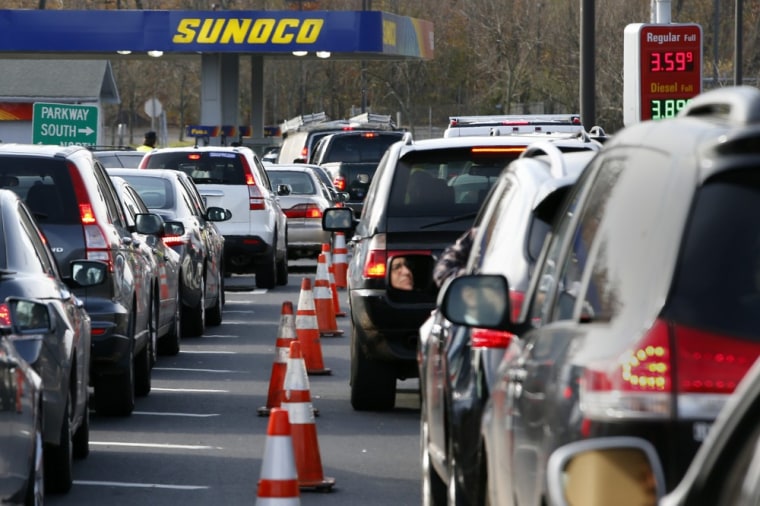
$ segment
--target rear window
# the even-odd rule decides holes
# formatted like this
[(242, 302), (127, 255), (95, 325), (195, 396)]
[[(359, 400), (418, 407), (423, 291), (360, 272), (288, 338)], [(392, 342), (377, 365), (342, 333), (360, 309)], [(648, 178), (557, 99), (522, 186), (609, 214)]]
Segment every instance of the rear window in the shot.
[(174, 200), (174, 193), (172, 185), (170, 181), (162, 178), (128, 175), (130, 176), (120, 176), (127, 180), (130, 184), (138, 193), (146, 206), (150, 209), (172, 209), (175, 207)]
[(66, 162), (59, 159), (54, 159), (27, 157), (17, 157), (3, 156), (0, 162), (0, 188), (10, 189), (23, 199), (42, 227), (47, 224), (80, 224), (78, 207)]
[(755, 170), (708, 183), (697, 194), (691, 220), (688, 226), (668, 309), (668, 316), (685, 325), (714, 330), (728, 334), (750, 337), (754, 340), (760, 340), (760, 176)]
[(392, 217), (413, 216), (431, 216), (450, 217), (477, 213), (490, 190), (507, 164), (518, 157), (525, 147), (514, 147), (506, 151), (502, 148), (470, 148), (412, 152), (400, 161), (395, 171), (387, 214)]
[(146, 169), (165, 169), (180, 170), (190, 176), (196, 184), (204, 184), (246, 185), (245, 172), (240, 153), (221, 152), (187, 152), (159, 153), (151, 155), (147, 161)]
[(340, 162), (367, 163), (378, 163), (390, 145), (400, 140), (403, 136), (403, 132), (393, 133), (384, 133), (369, 132), (353, 135), (338, 135), (329, 140), (318, 163)]
[(276, 187), (282, 184), (286, 184), (290, 186), (292, 194), (308, 194), (313, 195), (317, 193), (317, 191), (310, 175), (306, 173), (293, 171), (289, 171), (267, 170), (268, 174), (273, 187)]

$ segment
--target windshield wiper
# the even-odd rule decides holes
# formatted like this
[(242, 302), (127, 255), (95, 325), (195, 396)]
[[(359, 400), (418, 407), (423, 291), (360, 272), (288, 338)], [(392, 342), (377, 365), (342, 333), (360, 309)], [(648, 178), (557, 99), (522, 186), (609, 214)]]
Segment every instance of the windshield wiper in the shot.
[(424, 225), (425, 226), (419, 227), (422, 229), (438, 226), (465, 220), (474, 219), (478, 213), (474, 212), (475, 213), (470, 213), (462, 215), (452, 217), (445, 220)]

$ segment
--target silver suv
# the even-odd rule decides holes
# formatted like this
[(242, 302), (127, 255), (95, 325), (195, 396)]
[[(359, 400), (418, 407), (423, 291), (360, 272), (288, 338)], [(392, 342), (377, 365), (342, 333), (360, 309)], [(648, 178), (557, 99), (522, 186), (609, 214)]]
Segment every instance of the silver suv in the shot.
[(257, 287), (270, 289), (277, 285), (286, 285), (288, 276), (287, 255), (287, 232), (286, 217), (281, 208), (278, 196), (272, 188), (265, 169), (259, 158), (249, 147), (237, 147), (206, 146), (202, 147), (181, 147), (157, 149), (145, 155), (139, 169), (166, 169), (179, 170), (191, 176), (207, 206), (219, 206), (231, 210), (232, 219), (216, 224), (225, 238), (224, 272), (244, 274), (255, 273)]

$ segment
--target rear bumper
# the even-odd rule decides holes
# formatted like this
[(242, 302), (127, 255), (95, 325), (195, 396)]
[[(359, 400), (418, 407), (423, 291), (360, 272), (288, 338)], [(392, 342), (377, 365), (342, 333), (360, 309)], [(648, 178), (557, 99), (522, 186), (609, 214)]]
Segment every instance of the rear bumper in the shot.
[(254, 266), (261, 261), (267, 260), (271, 255), (273, 248), (272, 244), (267, 242), (259, 236), (224, 236), (225, 240), (224, 250), (225, 266), (225, 270), (230, 273), (247, 273), (254, 272)]

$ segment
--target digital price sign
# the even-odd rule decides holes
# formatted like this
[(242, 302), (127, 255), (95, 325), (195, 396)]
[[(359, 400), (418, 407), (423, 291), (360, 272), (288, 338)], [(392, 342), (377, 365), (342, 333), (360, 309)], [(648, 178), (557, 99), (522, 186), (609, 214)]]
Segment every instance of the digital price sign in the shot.
[(701, 92), (702, 82), (702, 33), (701, 26), (697, 24), (649, 24), (637, 23), (626, 26), (624, 35), (624, 124), (627, 125), (645, 120), (656, 120), (675, 116), (692, 98)]

